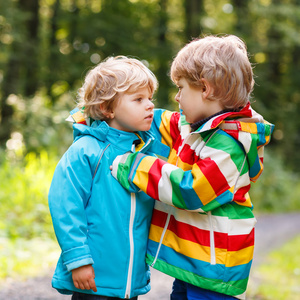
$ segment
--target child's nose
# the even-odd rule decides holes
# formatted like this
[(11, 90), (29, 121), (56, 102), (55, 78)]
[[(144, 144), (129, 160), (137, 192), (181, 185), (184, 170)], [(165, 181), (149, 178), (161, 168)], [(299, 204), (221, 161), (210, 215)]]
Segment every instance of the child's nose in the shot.
[(154, 107), (154, 103), (152, 101), (148, 100), (148, 103), (147, 108), (149, 109), (153, 109)]

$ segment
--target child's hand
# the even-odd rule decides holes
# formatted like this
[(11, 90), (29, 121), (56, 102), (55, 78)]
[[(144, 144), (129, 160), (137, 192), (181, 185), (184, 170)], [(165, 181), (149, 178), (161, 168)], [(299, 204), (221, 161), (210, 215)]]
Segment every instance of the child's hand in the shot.
[(85, 289), (89, 290), (91, 289), (95, 292), (97, 292), (97, 290), (94, 279), (95, 277), (94, 268), (90, 265), (86, 265), (72, 270), (72, 277), (74, 284), (76, 288), (84, 290)]

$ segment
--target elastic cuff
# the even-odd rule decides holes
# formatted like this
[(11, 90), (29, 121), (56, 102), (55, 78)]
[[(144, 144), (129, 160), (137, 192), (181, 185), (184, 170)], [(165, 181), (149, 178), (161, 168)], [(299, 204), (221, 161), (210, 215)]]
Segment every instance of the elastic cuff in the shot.
[(84, 246), (77, 247), (63, 252), (62, 254), (62, 258), (64, 265), (69, 265), (75, 262), (82, 260), (88, 259), (92, 259), (92, 258), (89, 246), (87, 245), (82, 245)]
[(94, 262), (92, 258), (84, 258), (86, 259), (81, 259), (77, 261), (75, 261), (69, 264), (66, 264), (66, 267), (69, 272), (73, 270), (74, 269), (81, 267), (81, 266), (90, 265), (94, 264)]

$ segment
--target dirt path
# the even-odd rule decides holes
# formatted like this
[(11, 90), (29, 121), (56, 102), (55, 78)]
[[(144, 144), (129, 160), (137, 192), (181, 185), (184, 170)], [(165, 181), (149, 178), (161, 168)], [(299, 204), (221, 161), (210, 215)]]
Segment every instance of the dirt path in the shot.
[[(300, 234), (300, 213), (291, 213), (293, 214), (271, 215), (262, 215), (257, 217), (258, 221), (256, 228), (256, 246), (254, 256), (254, 267), (263, 262), (269, 252), (279, 247), (295, 236)], [(69, 300), (71, 296), (65, 296), (61, 295), (51, 288), (51, 277), (52, 271), (48, 276), (37, 278), (31, 278), (24, 282), (7, 281), (4, 288), (0, 289), (0, 300)], [(152, 290), (146, 295), (139, 297), (139, 300), (168, 300), (172, 285), (173, 279), (170, 277), (152, 269)]]

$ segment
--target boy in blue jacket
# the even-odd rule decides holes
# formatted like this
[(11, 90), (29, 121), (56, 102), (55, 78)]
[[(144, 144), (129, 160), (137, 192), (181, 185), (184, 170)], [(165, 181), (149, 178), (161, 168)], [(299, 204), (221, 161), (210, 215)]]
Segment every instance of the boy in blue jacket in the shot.
[(72, 294), (72, 300), (85, 299), (137, 299), (138, 295), (147, 293), (150, 289), (150, 272), (145, 260), (148, 233), (154, 201), (143, 192), (129, 193), (113, 178), (109, 168), (116, 156), (132, 151), (140, 151), (148, 155), (158, 154), (166, 157), (169, 149), (155, 140), (149, 132), (153, 118), (153, 108), (152, 97), (157, 87), (157, 81), (153, 73), (138, 60), (122, 57), (108, 58), (89, 72), (82, 87), (79, 91), (79, 109), (73, 111), (74, 126), (74, 142), (61, 159), (56, 168), (49, 192), (49, 206), (57, 239), (62, 251), (52, 281), (52, 286), (63, 294)]

